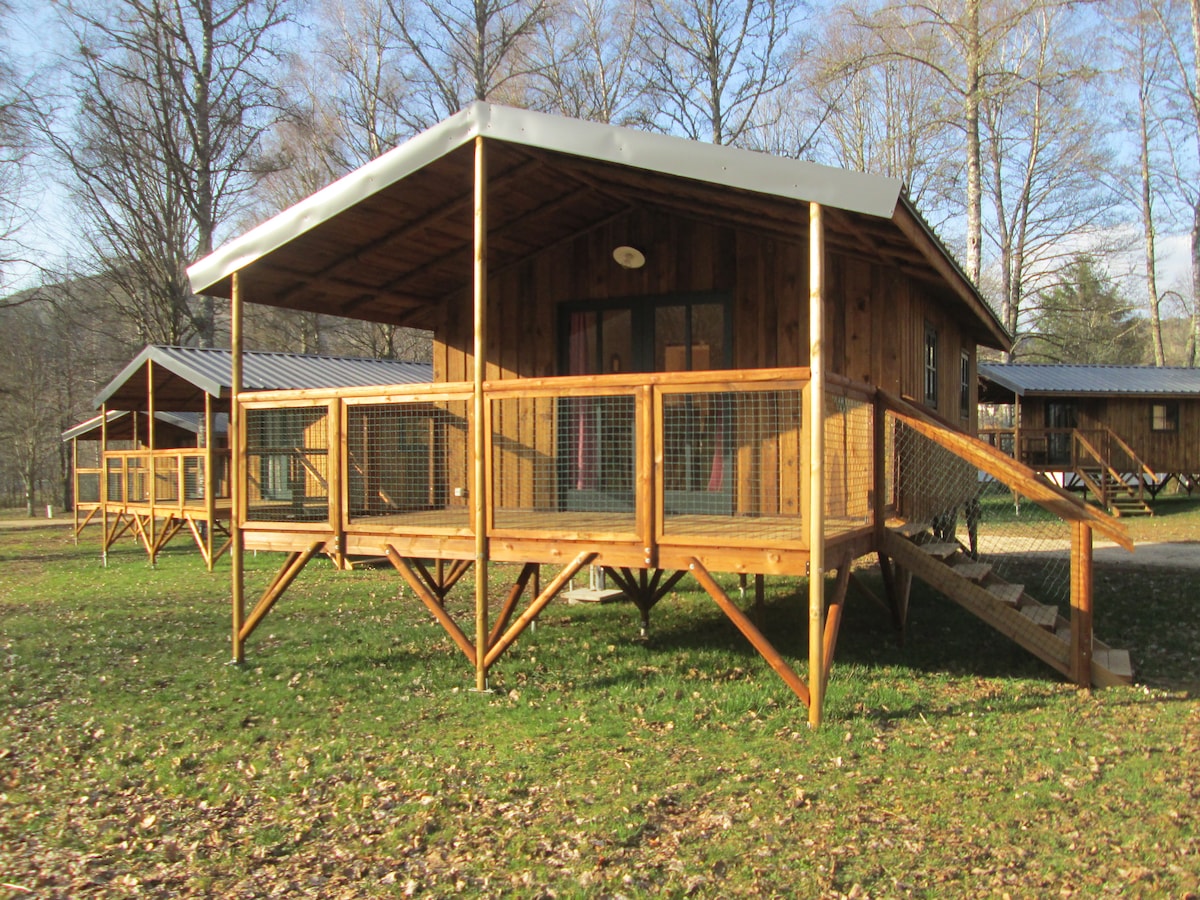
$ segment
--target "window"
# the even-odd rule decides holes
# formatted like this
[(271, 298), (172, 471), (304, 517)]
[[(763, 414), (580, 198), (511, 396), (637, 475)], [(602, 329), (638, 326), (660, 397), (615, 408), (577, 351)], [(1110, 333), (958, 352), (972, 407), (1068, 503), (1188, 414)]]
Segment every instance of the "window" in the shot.
[(1179, 409), (1178, 403), (1154, 403), (1151, 410), (1151, 430), (1157, 432), (1174, 432), (1178, 431)]
[(938, 406), (938, 331), (926, 321), (925, 327), (924, 348), (924, 400), (927, 405), (934, 407)]
[(723, 369), (732, 366), (731, 303), (727, 296), (720, 294), (697, 294), (693, 295), (670, 295), (654, 298), (639, 297), (565, 304), (560, 315), (560, 371), (565, 374), (588, 374)]
[(969, 351), (962, 351), (960, 358), (960, 414), (962, 419), (969, 419), (971, 410), (971, 363)]

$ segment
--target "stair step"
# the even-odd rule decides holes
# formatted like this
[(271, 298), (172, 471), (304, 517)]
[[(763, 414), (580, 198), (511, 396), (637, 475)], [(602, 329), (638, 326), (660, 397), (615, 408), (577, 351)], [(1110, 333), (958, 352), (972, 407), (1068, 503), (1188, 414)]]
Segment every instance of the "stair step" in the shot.
[(931, 542), (917, 545), (922, 551), (934, 557), (944, 561), (959, 552), (960, 548), (957, 543), (941, 542)]
[(1001, 583), (987, 585), (986, 589), (1000, 601), (1009, 605), (1013, 606), (1017, 605), (1024, 591), (1024, 585), (1020, 584)]
[(966, 579), (977, 582), (981, 581), (991, 572), (992, 566), (986, 563), (972, 561), (956, 563), (952, 568), (955, 573)]
[(1104, 649), (1096, 648), (1093, 652), (1093, 663), (1120, 677), (1132, 679), (1132, 665), (1130, 656), (1127, 650), (1114, 648)]
[(930, 526), (926, 523), (917, 522), (906, 522), (902, 524), (891, 528), (893, 532), (907, 538), (911, 539), (929, 531)]
[(1057, 621), (1058, 613), (1056, 607), (1032, 603), (1028, 603), (1018, 609), (1021, 614), (1040, 627), (1053, 629)]

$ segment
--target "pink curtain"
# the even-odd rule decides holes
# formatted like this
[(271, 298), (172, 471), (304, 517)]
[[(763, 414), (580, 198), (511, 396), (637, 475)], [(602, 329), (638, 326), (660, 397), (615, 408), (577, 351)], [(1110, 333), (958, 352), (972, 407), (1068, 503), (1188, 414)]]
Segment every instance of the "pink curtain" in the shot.
[(715, 402), (711, 425), (713, 436), (713, 454), (709, 480), (707, 488), (708, 492), (718, 492), (723, 488), (725, 445), (726, 440), (725, 405), (725, 398), (719, 395), (714, 398)]
[[(573, 455), (576, 468), (575, 477), (576, 490), (596, 490), (597, 452), (591, 406), (588, 398), (574, 398), (571, 405), (575, 419), (575, 430)], [(568, 370), (571, 375), (588, 374), (588, 325), (590, 313), (576, 312), (571, 315), (570, 324)]]

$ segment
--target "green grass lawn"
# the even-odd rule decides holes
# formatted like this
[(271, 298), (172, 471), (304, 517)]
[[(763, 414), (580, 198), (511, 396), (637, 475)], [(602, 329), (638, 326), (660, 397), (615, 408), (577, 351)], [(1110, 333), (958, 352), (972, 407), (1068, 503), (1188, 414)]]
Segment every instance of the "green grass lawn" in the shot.
[[(1120, 565), (1097, 570), (1097, 634), (1134, 654), (1140, 685), (1083, 693), (935, 593), (915, 588), (909, 638), (900, 648), (882, 611), (851, 593), (830, 686), (826, 728), (808, 730), (805, 710), (689, 578), (655, 610), (651, 637), (641, 641), (632, 605), (552, 605), (495, 668), (491, 694), (477, 694), (464, 656), (390, 571), (337, 572), (314, 561), (250, 640), (245, 666), (229, 666), (228, 561), (211, 575), (182, 540), (153, 570), (129, 541), (101, 568), (93, 535), (76, 547), (64, 530), (0, 531), (0, 691), (0, 897), (355, 897), (463, 895), (493, 897), (982, 897), (1194, 897), (1200, 883), (1200, 702), (1200, 587), (1194, 574)], [(767, 634), (803, 675), (808, 643), (803, 582), (768, 579)], [(279, 557), (248, 557), (248, 583), (261, 590)], [(474, 598), (464, 583), (449, 608), (468, 619)], [(502, 597), (506, 569), (492, 579)]]

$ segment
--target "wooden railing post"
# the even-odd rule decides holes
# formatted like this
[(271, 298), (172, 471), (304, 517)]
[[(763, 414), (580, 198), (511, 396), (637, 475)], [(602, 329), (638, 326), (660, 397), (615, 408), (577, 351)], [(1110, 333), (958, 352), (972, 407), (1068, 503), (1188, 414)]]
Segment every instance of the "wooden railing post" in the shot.
[(1071, 675), (1079, 686), (1086, 687), (1091, 684), (1093, 637), (1093, 549), (1092, 530), (1086, 522), (1074, 521), (1072, 525), (1071, 554), (1071, 616), (1070, 620), (1071, 638)]
[(488, 611), (488, 513), (486, 452), (489, 436), (485, 432), (485, 399), (483, 389), (486, 363), (487, 335), (487, 161), (485, 139), (480, 135), (475, 137), (473, 241), (473, 305), (474, 309), (473, 372), (473, 467), (472, 490), (473, 525), (475, 534), (476, 662), (476, 691), (487, 691)]
[(823, 636), (825, 611), (824, 580), (824, 504), (825, 500), (824, 477), (825, 364), (824, 358), (824, 238), (822, 205), (814, 202), (809, 204), (809, 359), (810, 371), (809, 407), (805, 416), (809, 429), (809, 467), (806, 475), (809, 481), (808, 529), (810, 562), (809, 581), (809, 722), (812, 727), (821, 725), (824, 690)]
[(327, 460), (326, 482), (327, 486), (328, 520), (336, 542), (334, 561), (339, 571), (347, 568), (345, 548), (346, 535), (345, 530), (346, 519), (344, 513), (348, 499), (346, 487), (347, 479), (343, 478), (348, 457), (346, 453), (345, 413), (346, 409), (344, 401), (335, 398), (327, 406), (329, 456)]
[(230, 316), (231, 362), (229, 434), (232, 507), (230, 521), (231, 584), (232, 618), (232, 662), (239, 664), (244, 662), (244, 642), (242, 631), (245, 620), (244, 585), (244, 539), (241, 526), (246, 491), (242, 433), (242, 413), (239, 407), (239, 395), (242, 389), (243, 367), (242, 303), (240, 273), (234, 272), (231, 278), (231, 307)]
[(204, 436), (205, 450), (203, 475), (206, 530), (205, 537), (205, 553), (208, 571), (212, 571), (214, 566), (213, 552), (214, 542), (213, 535), (216, 517), (216, 491), (213, 440), (214, 436), (212, 395), (205, 392), (204, 405)]

